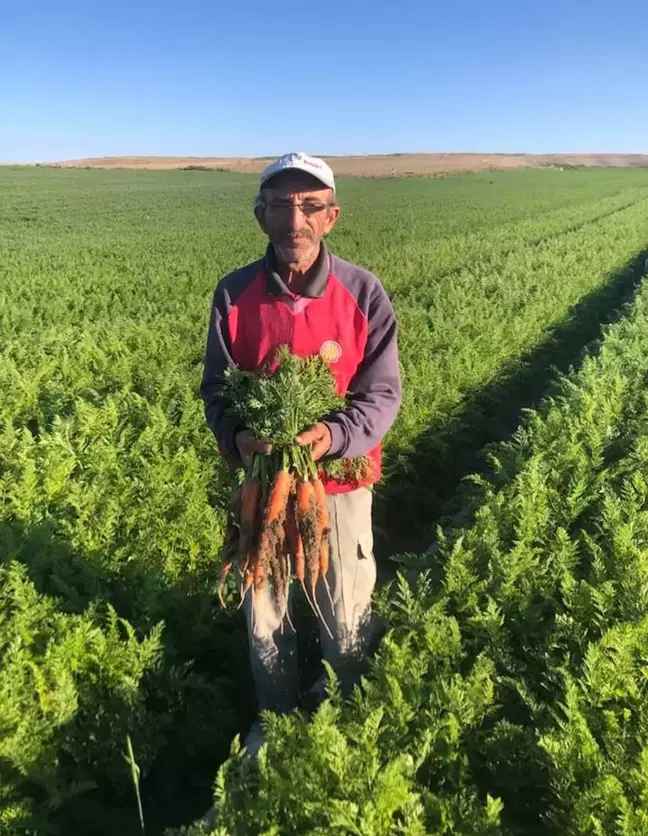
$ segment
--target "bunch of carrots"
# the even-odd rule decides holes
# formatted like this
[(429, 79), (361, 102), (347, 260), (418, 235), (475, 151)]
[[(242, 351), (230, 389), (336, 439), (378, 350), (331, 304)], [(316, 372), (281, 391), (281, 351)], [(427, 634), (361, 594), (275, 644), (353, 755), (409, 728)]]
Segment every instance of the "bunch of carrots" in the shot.
[(310, 449), (296, 445), (295, 438), (303, 429), (344, 406), (345, 400), (337, 394), (333, 376), (327, 364), (317, 355), (304, 358), (293, 355), (287, 347), (280, 347), (270, 364), (256, 372), (246, 372), (234, 367), (226, 372), (223, 393), (231, 403), (231, 414), (256, 436), (272, 445), (270, 455), (256, 454), (242, 484), (230, 502), (229, 526), (219, 583), (219, 596), (222, 602), (222, 588), (229, 573), (236, 565), (241, 575), (241, 602), (248, 592), (253, 595), (264, 583), (269, 582), (283, 617), (290, 623), (288, 608), (288, 590), (293, 577), (300, 583), (313, 610), (329, 630), (317, 601), (316, 587), (320, 579), (330, 600), (331, 596), (326, 578), (329, 562), (329, 528), (326, 496), (322, 478), (343, 473), (357, 480), (367, 471), (367, 459), (314, 463)]
[(273, 594), (282, 615), (290, 623), (288, 608), (288, 591), (292, 576), (300, 583), (313, 610), (330, 632), (317, 601), (316, 586), (320, 578), (331, 601), (331, 594), (326, 578), (329, 562), (329, 533), (326, 494), (309, 451), (297, 447), (302, 456), (298, 467), (289, 467), (287, 451), (268, 456), (256, 455), (244, 482), (235, 494), (230, 507), (229, 549), (225, 556), (220, 575), (219, 592), (222, 601), (222, 587), (228, 574), (237, 562), (241, 577), (241, 601), (251, 589), (253, 594), (268, 580), (272, 585)]

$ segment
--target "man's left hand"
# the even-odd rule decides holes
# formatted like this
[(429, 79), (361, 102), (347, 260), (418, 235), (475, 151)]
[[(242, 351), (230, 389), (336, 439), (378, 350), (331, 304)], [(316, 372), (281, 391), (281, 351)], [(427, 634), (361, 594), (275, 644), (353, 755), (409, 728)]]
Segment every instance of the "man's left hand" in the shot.
[(327, 425), (321, 421), (303, 430), (296, 438), (296, 443), (302, 446), (312, 445), (312, 455), (314, 460), (317, 461), (329, 451), (332, 442), (331, 433)]

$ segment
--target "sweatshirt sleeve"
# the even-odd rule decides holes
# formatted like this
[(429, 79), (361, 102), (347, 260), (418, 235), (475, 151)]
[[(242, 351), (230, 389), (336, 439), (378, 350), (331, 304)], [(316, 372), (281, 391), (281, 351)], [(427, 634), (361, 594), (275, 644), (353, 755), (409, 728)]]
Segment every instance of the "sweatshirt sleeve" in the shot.
[(368, 334), (364, 357), (349, 385), (346, 408), (329, 415), (325, 420), (331, 432), (332, 442), (328, 455), (333, 458), (362, 456), (379, 444), (395, 420), (401, 402), (401, 388), (397, 344), (397, 325), (392, 305), (382, 285), (377, 282), (369, 303), (368, 316)]
[(204, 402), (205, 414), (208, 425), (214, 434), (221, 449), (238, 461), (239, 454), (235, 444), (235, 437), (238, 431), (243, 428), (238, 419), (225, 413), (230, 402), (219, 393), (219, 388), (223, 382), (223, 374), (226, 368), (234, 365), (231, 353), (231, 346), (227, 323), (225, 294), (218, 287), (214, 293), (207, 335), (207, 340), (200, 394)]

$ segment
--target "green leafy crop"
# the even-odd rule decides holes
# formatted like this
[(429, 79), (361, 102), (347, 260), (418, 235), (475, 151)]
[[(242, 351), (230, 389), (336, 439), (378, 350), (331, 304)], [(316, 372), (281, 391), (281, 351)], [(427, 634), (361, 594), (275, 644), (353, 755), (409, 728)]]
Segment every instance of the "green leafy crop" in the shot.
[[(247, 659), (247, 639), (240, 613), (223, 613), (214, 602), (231, 484), (207, 426), (198, 393), (211, 294), (219, 277), (259, 257), (265, 244), (250, 213), (257, 177), (212, 171), (98, 171), (0, 167), (0, 834), (10, 836), (52, 833), (140, 833), (140, 816), (123, 750), (128, 735), (141, 772), (142, 815), (150, 834), (200, 815), (209, 806), (214, 773), (221, 814), (216, 834), (444, 834), (637, 836), (648, 831), (646, 675), (648, 411), (646, 401), (648, 327), (644, 292), (630, 310), (614, 313), (640, 276), (624, 266), (647, 248), (648, 172), (640, 170), (526, 171), (398, 180), (339, 178), (344, 215), (330, 238), (332, 251), (377, 273), (390, 296), (397, 314), (404, 398), (399, 418), (385, 441), (384, 478), (375, 493), (375, 534), (383, 554), (399, 550), (405, 578), (380, 594), (385, 634), (358, 693), (344, 701), (332, 679), (330, 700), (312, 717), (267, 718), (269, 742), (257, 768), (228, 748), (249, 727), (256, 710)], [(305, 373), (263, 383), (278, 410), (258, 419), (259, 435), (281, 431), (286, 439), (342, 404), (313, 364)], [(580, 350), (613, 318), (620, 319), (584, 360)], [(554, 395), (515, 432), (523, 408), (535, 405), (548, 390)], [(552, 365), (576, 370), (553, 385)], [(442, 517), (437, 550), (423, 553)]]
[(292, 354), (288, 346), (281, 346), (272, 361), (262, 370), (247, 372), (233, 366), (225, 371), (224, 395), (231, 401), (231, 413), (237, 416), (255, 436), (277, 447), (289, 447), (293, 445), (296, 436), (307, 427), (321, 420), (331, 413), (344, 407), (346, 401), (337, 394), (334, 379), (326, 362), (318, 355), (302, 357)]

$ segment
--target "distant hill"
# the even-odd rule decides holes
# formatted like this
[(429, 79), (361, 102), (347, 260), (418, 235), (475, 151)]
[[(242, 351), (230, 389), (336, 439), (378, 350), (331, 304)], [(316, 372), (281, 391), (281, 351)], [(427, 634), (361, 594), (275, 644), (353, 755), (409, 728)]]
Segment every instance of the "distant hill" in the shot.
[[(592, 166), (648, 167), (648, 154), (578, 154), (574, 153), (537, 155), (531, 154), (499, 154), (424, 153), (418, 154), (405, 154), (325, 157), (337, 174), (381, 177), (439, 175), (464, 171), (478, 171), (523, 168), (548, 167), (566, 168)], [(67, 167), (165, 169), (200, 168), (217, 168), (241, 172), (260, 172), (271, 158), (176, 157), (104, 157), (68, 161), (52, 164)]]

